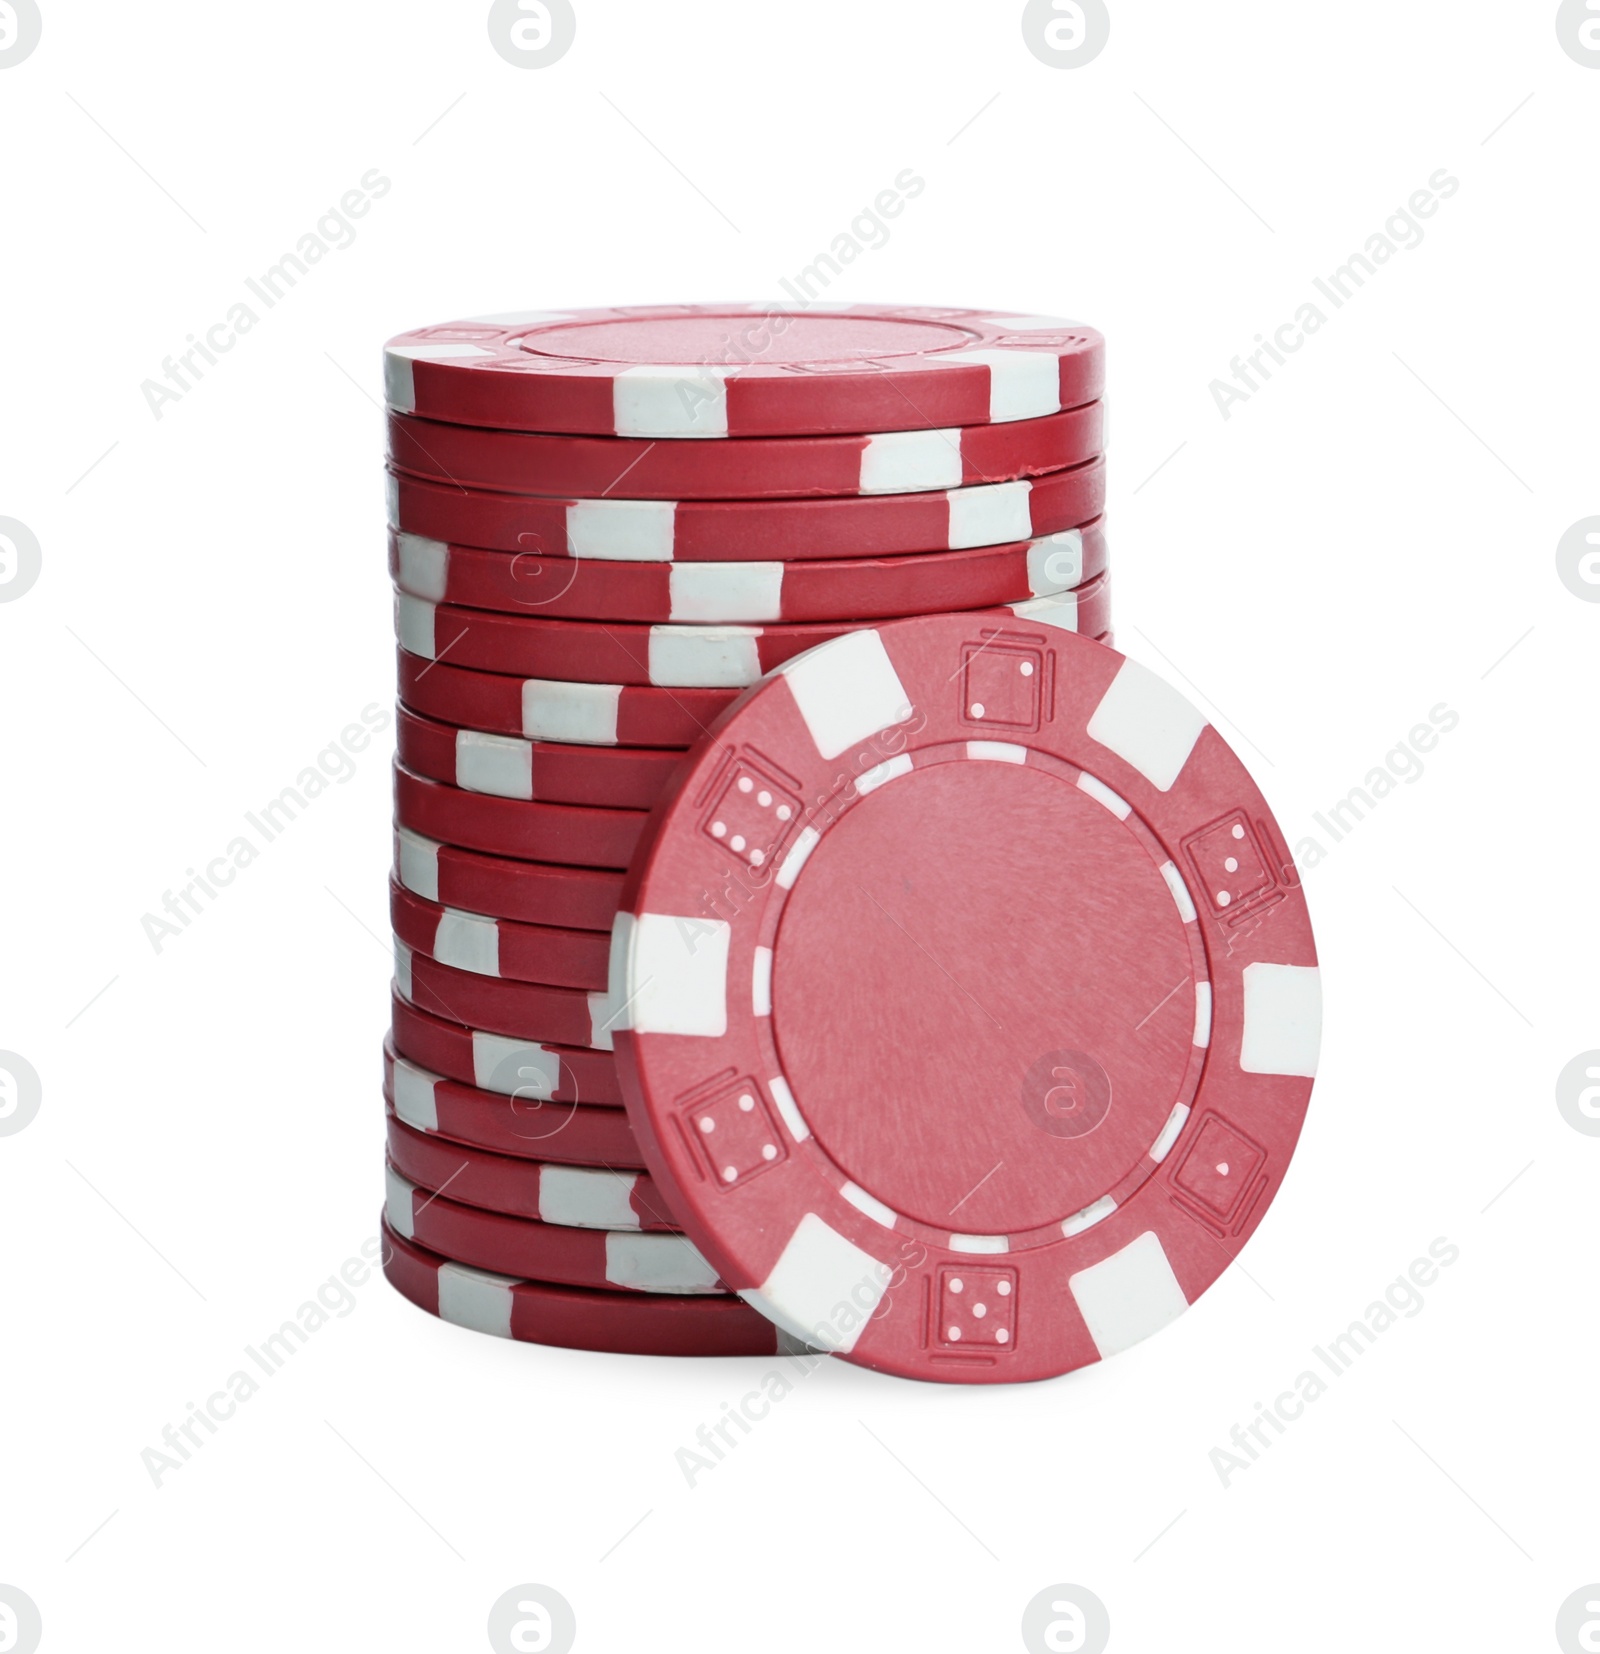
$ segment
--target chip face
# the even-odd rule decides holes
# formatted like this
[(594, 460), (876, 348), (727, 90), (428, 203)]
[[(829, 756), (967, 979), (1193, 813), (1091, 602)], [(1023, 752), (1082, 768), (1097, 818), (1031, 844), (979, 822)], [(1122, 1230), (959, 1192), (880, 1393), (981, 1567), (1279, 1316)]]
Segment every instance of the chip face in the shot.
[(677, 798), (654, 818), (627, 882), (612, 942), (613, 1037), (625, 1098), (646, 1159), (682, 1224), (720, 1276), (791, 1335), (870, 1367), (939, 1381), (1000, 1382), (1058, 1375), (1138, 1342), (1171, 1320), (1217, 1278), (1260, 1219), (1284, 1174), (1309, 1100), (1320, 1029), (1316, 955), (1300, 883), (1269, 810), (1238, 758), (1198, 712), (1145, 668), (1082, 636), (994, 611), (905, 621), (853, 633), (798, 657), (742, 698), (692, 758)]
[(386, 398), (392, 411), (431, 420), (525, 431), (689, 440), (944, 428), (1040, 419), (1094, 400), (1104, 386), (1104, 340), (1095, 329), (1063, 318), (991, 314), (970, 310), (811, 303), (791, 308), (765, 303), (519, 313), (457, 321), (400, 335), (386, 346)]

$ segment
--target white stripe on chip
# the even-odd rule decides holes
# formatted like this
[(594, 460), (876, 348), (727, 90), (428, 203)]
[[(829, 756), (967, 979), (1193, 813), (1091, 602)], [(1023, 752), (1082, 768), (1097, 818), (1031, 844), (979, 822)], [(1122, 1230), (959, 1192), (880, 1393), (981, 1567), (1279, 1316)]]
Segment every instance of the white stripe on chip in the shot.
[(913, 708), (877, 630), (865, 628), (818, 646), (779, 667), (821, 757), (831, 758), (909, 717)]
[(1145, 1339), (1175, 1319), (1189, 1306), (1157, 1234), (1148, 1230), (1118, 1252), (1070, 1277), (1069, 1286), (1101, 1358), (1109, 1357)]
[(704, 563), (673, 563), (669, 576), (670, 615), (673, 622), (708, 623), (743, 621), (775, 621), (783, 619), (782, 590), (785, 566), (782, 562)]
[(619, 940), (625, 954), (623, 987), (626, 1003), (612, 1027), (628, 1027), (641, 1033), (715, 1038), (726, 1033), (728, 1020), (728, 970), (732, 928), (727, 921), (646, 912), (636, 916), (626, 935), (620, 925), (614, 934), (614, 959)]
[(746, 687), (757, 682), (762, 676), (758, 644), (760, 627), (655, 625), (650, 628), (648, 651), (648, 673), (651, 684), (666, 687)]
[[(742, 1291), (740, 1295), (768, 1318), (816, 1348), (838, 1353), (851, 1350), (888, 1289), (892, 1272), (887, 1265), (834, 1230), (818, 1215), (808, 1212), (795, 1228), (771, 1272), (759, 1289)], [(841, 1308), (851, 1309), (855, 1324), (847, 1328), (836, 1326), (833, 1319)]]
[(1317, 1069), (1321, 1032), (1320, 972), (1317, 967), (1254, 962), (1243, 969), (1244, 1021), (1240, 1057), (1241, 1070), (1252, 1073), (1313, 1077)]
[(1207, 720), (1176, 689), (1135, 661), (1125, 660), (1087, 724), (1087, 735), (1128, 762), (1162, 792), (1170, 791), (1207, 726)]
[(619, 499), (615, 500), (581, 500), (568, 505), (566, 513), (567, 555), (581, 559), (641, 562), (672, 562), (675, 552), (675, 502)]

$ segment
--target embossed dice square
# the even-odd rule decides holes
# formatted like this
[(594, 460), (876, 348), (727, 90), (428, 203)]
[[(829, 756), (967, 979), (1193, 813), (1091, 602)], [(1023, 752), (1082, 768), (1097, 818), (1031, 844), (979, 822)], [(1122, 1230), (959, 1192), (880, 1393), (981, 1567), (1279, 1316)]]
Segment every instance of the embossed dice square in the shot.
[(775, 780), (760, 764), (742, 754), (737, 756), (719, 793), (704, 818), (704, 831), (749, 866), (758, 869), (770, 861), (801, 813), (799, 797)]
[(1224, 1220), (1228, 1219), (1253, 1181), (1265, 1158), (1263, 1152), (1215, 1114), (1205, 1119), (1185, 1159), (1174, 1174), (1174, 1183)]
[(939, 1343), (951, 1348), (1006, 1349), (1014, 1343), (1016, 1312), (1016, 1276), (1013, 1270), (980, 1265), (972, 1268), (944, 1268), (939, 1277), (936, 1334)]
[(1030, 730), (1040, 727), (1044, 676), (1042, 656), (1038, 650), (996, 644), (968, 649), (962, 673), (963, 718), (970, 724), (986, 728)]
[(1274, 884), (1274, 875), (1247, 818), (1241, 812), (1191, 838), (1187, 849), (1198, 879), (1198, 890), (1217, 912), (1223, 912), (1262, 893)]
[(718, 1095), (684, 1109), (681, 1119), (685, 1135), (694, 1143), (712, 1179), (723, 1188), (737, 1187), (784, 1157), (785, 1151), (779, 1128), (755, 1083), (744, 1079)]

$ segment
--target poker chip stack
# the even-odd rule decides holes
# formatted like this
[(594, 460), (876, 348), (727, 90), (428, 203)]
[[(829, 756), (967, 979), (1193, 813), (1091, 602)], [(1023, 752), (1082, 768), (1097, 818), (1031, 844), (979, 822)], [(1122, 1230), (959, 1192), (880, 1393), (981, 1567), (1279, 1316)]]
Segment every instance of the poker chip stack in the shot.
[[(402, 1294), (449, 1321), (503, 1336), (593, 1350), (688, 1354), (772, 1353), (787, 1336), (724, 1285), (681, 1228), (630, 1127), (612, 1036), (626, 1010), (608, 987), (613, 924), (651, 810), (671, 800), (686, 757), (752, 684), (821, 644), (897, 618), (1010, 608), (1020, 622), (1104, 638), (1110, 625), (1103, 513), (1103, 343), (1095, 330), (1057, 319), (925, 308), (704, 306), (485, 317), (406, 333), (387, 346), (389, 561), (396, 589), (399, 698), (393, 917), (397, 972), (384, 1072), (388, 1140), (387, 1273)], [(707, 820), (705, 830), (745, 853), (736, 825)], [(755, 782), (752, 808), (787, 810)], [(753, 880), (764, 876), (758, 851), (743, 855)]]

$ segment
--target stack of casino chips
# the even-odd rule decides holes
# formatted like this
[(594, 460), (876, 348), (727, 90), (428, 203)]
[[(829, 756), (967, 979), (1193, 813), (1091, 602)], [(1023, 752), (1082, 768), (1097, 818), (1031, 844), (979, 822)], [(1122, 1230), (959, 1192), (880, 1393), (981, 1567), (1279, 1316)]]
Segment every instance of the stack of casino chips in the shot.
[(387, 347), (389, 550), (400, 649), (395, 863), (390, 891), (397, 970), (384, 1067), (387, 1131), (386, 1272), (403, 1295), (449, 1321), (501, 1336), (586, 1349), (679, 1354), (772, 1353), (785, 1336), (721, 1283), (679, 1226), (631, 1131), (611, 1039), (619, 1008), (608, 989), (611, 934), (625, 875), (651, 809), (670, 798), (684, 758), (752, 684), (818, 644), (893, 618), (1010, 608), (1020, 620), (1106, 638), (1110, 623), (1103, 513), (1103, 341), (1093, 329), (1054, 318), (867, 306), (791, 310), (756, 304), (493, 316), (405, 333)]

